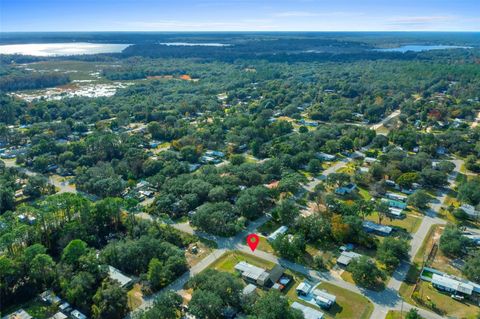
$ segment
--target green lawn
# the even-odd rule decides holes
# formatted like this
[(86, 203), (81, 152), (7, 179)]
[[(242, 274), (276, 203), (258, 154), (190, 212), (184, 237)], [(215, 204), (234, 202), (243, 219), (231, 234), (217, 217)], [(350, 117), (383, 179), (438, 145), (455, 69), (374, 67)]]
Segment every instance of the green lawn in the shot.
[(403, 311), (403, 313), (402, 313), (399, 311), (389, 310), (385, 318), (386, 319), (404, 319), (407, 313), (407, 311)]
[[(397, 227), (404, 229), (408, 232), (414, 234), (418, 229), (421, 223), (422, 219), (420, 215), (415, 214), (411, 212), (408, 212), (405, 218), (401, 219), (395, 219), (385, 218), (382, 220), (382, 224), (390, 226)], [(373, 212), (375, 213), (365, 218), (368, 220), (374, 221), (374, 222), (378, 223), (378, 212)]]
[(237, 251), (232, 251), (226, 253), (219, 259), (209, 266), (209, 268), (217, 270), (231, 273), (235, 272), (234, 266), (241, 261), (245, 261), (251, 264), (265, 269), (270, 269), (274, 267), (274, 263), (265, 260), (251, 255), (242, 253)]
[(464, 301), (465, 302), (458, 301), (451, 298), (449, 294), (445, 294), (441, 292), (436, 289), (428, 282), (422, 281), (419, 285), (418, 293), (421, 298), (426, 301), (430, 301), (434, 303), (439, 312), (445, 316), (449, 316), (455, 318), (475, 319), (480, 310), (480, 306), (479, 308), (478, 305)]
[(334, 318), (345, 319), (356, 318), (361, 319), (365, 319), (370, 318), (371, 314), (373, 311), (373, 305), (368, 299), (363, 296), (333, 285), (327, 282), (323, 282), (317, 287), (324, 290), (332, 294), (337, 297), (336, 304), (328, 311), (324, 310), (328, 315)]

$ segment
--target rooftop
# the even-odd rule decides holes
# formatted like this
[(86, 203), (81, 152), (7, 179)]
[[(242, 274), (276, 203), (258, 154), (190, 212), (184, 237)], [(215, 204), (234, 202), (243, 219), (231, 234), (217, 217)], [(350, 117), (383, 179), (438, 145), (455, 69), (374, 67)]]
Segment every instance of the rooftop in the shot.
[(291, 306), (291, 308), (297, 309), (302, 311), (305, 319), (322, 319), (324, 315), (323, 313), (319, 311), (309, 307), (303, 305), (297, 302), (294, 302)]

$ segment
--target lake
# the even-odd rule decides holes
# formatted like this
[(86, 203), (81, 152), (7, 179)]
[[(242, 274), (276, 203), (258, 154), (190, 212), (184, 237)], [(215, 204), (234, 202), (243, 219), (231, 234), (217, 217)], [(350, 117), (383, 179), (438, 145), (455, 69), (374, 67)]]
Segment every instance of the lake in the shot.
[(376, 49), (375, 48), (376, 51), (387, 52), (399, 52), (404, 53), (409, 51), (418, 52), (434, 50), (451, 49), (468, 49), (472, 47), (459, 46), (441, 45), (405, 45), (403, 46), (398, 47), (394, 48)]
[(217, 47), (223, 47), (230, 46), (230, 44), (216, 43), (197, 43), (179, 42), (163, 42), (165, 43), (160, 43), (158, 44), (169, 46), (198, 46)]
[(77, 43), (52, 43), (30, 44), (0, 45), (0, 54), (16, 54), (38, 56), (57, 56), (80, 55), (106, 53), (117, 53), (123, 51), (130, 44), (115, 44), (95, 43), (79, 42)]

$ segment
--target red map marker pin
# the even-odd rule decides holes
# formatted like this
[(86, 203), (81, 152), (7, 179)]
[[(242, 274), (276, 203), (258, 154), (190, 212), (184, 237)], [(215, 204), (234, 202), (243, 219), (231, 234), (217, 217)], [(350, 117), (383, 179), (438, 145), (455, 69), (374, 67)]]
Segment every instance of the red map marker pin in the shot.
[(255, 251), (259, 243), (259, 236), (255, 234), (250, 234), (247, 236), (247, 240), (246, 240), (248, 245), (252, 251)]

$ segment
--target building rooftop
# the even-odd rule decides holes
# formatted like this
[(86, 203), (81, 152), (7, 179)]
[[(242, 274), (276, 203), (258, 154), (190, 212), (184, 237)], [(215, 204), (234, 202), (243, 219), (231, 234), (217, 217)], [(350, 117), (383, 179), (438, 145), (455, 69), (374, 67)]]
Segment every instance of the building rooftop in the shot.
[(133, 281), (132, 280), (131, 278), (126, 276), (113, 266), (108, 266), (109, 272), (109, 276), (110, 278), (119, 282), (121, 287), (125, 287), (126, 286)]
[(291, 308), (297, 309), (303, 312), (304, 318), (307, 319), (322, 319), (324, 315), (323, 313), (319, 311), (309, 307), (303, 305), (297, 302), (294, 302), (291, 306)]
[(390, 234), (392, 231), (393, 230), (392, 227), (378, 224), (375, 223), (370, 221), (364, 221), (363, 223), (363, 227), (369, 230), (379, 232), (386, 234)]
[(271, 234), (268, 236), (268, 240), (270, 241), (274, 241), (277, 237), (284, 234), (288, 231), (288, 227), (286, 226), (282, 226), (277, 229)]
[(437, 285), (451, 289), (469, 295), (471, 295), (474, 289), (473, 285), (466, 283), (460, 281), (450, 277), (438, 275), (439, 274), (433, 274), (432, 279), (432, 284)]
[(238, 271), (242, 272), (242, 275), (252, 279), (257, 280), (268, 274), (265, 269), (260, 268), (250, 264), (244, 261), (240, 261), (242, 262), (237, 263), (234, 268)]

